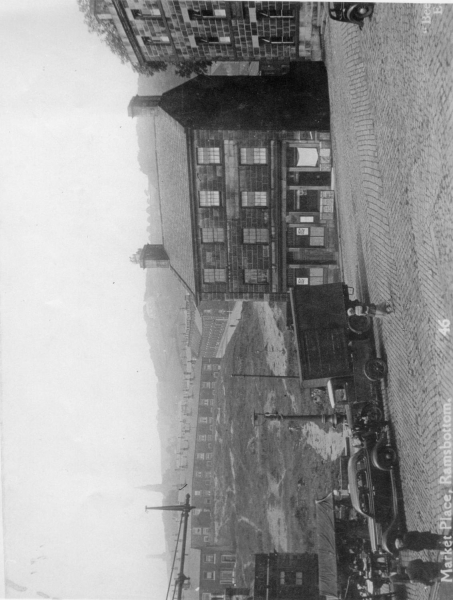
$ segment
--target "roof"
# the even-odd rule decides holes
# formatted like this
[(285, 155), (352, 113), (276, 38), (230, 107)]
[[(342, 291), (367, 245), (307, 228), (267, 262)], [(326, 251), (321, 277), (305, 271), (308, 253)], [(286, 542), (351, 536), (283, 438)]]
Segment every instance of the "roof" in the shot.
[(290, 74), (278, 77), (268, 76), (255, 77), (229, 76), (214, 77), (201, 75), (165, 92), (159, 105), (185, 127), (198, 129), (249, 130), (330, 130), (329, 98), (326, 69), (322, 63), (306, 62), (292, 65)]
[(183, 127), (159, 108), (156, 113), (155, 125), (156, 129), (156, 146), (158, 169), (158, 179), (163, 237), (163, 244), (168, 255), (172, 267), (194, 295), (196, 294), (191, 219), (188, 160), (185, 131)]

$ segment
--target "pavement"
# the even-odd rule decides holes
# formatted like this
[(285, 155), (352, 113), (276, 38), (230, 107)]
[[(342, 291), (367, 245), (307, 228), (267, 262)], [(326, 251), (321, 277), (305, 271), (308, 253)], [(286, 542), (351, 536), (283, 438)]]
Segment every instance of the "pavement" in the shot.
[[(385, 409), (392, 422), (392, 435), (399, 454), (401, 484), (407, 529), (440, 531), (442, 517), (447, 518), (444, 498), (451, 488), (451, 455), (443, 453), (452, 436), (449, 398), (453, 398), (453, 205), (452, 199), (453, 147), (453, 5), (376, 4), (372, 20), (367, 20), (362, 30), (353, 25), (326, 21), (323, 27), (325, 59), (329, 77), (332, 119), (332, 136), (337, 206), (345, 280), (363, 301), (378, 303), (391, 298), (395, 312), (374, 324), (377, 354), (387, 359), (390, 370), (383, 389)], [(408, 599), (453, 597), (453, 584), (442, 583), (426, 591), (422, 585), (407, 585)], [(421, 555), (405, 556), (406, 561)], [(429, 559), (429, 553), (420, 556)]]

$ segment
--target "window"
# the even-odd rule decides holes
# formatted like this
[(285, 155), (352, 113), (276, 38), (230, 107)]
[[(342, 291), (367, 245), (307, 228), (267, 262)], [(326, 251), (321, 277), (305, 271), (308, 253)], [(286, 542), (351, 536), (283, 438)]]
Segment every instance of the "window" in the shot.
[(210, 536), (204, 536), (204, 542), (209, 542), (210, 540)]
[(241, 194), (241, 202), (243, 207), (256, 207), (267, 206), (267, 191), (260, 191), (254, 192), (242, 191)]
[(207, 18), (226, 18), (226, 9), (201, 9), (203, 10), (197, 9), (190, 9), (188, 10), (190, 20), (200, 19)]
[(200, 191), (199, 193), (200, 207), (213, 206), (220, 206), (220, 191)]
[(207, 580), (215, 580), (215, 571), (209, 571), (203, 573), (203, 578)]
[(280, 585), (284, 585), (285, 583), (285, 573), (284, 571), (280, 571), (279, 581)]
[(296, 585), (300, 586), (302, 585), (303, 577), (303, 573), (301, 572), (296, 572)]
[(211, 387), (211, 382), (202, 382), (202, 389), (210, 389)]
[(224, 282), (226, 281), (226, 274), (225, 269), (218, 269), (210, 268), (203, 270), (203, 278), (205, 283), (209, 283)]
[(193, 534), (197, 535), (201, 535), (201, 527), (195, 527), (192, 529), (193, 533)]
[(195, 490), (194, 493), (195, 496), (200, 496), (202, 495), (201, 490)]
[(317, 268), (296, 269), (296, 285), (322, 285), (324, 282), (324, 271), (322, 267), (315, 267)]
[(221, 555), (221, 562), (224, 563), (235, 563), (236, 559), (235, 555), (227, 554), (223, 554), (225, 555)]
[(245, 283), (252, 284), (259, 284), (268, 283), (268, 271), (260, 269), (244, 269), (244, 279)]
[(197, 148), (197, 158), (198, 164), (220, 164), (220, 147), (209, 147), (207, 148)]
[(243, 231), (243, 243), (246, 244), (269, 243), (269, 233), (267, 229), (245, 228)]
[(204, 460), (205, 456), (205, 454), (203, 453), (197, 453), (196, 456), (197, 459), (200, 460)]
[(267, 148), (240, 148), (240, 160), (241, 164), (267, 164)]
[(198, 422), (202, 424), (204, 423), (205, 425), (208, 421), (208, 417), (204, 416), (200, 416), (202, 417), (199, 417)]
[(157, 35), (153, 36), (142, 36), (143, 43), (146, 45), (165, 44), (170, 44), (170, 38), (166, 35)]
[(231, 40), (229, 36), (195, 36), (195, 40), (198, 45), (207, 44), (230, 44)]
[(291, 212), (313, 212), (318, 213), (320, 203), (318, 190), (287, 190), (287, 209)]
[(268, 37), (261, 37), (260, 36), (259, 41), (263, 43), (269, 43), (274, 45), (293, 44), (294, 40), (293, 36), (270, 36)]
[(216, 556), (214, 555), (205, 555), (204, 558), (204, 562), (213, 563), (217, 562), (216, 561)]
[(203, 530), (203, 534), (206, 535), (210, 535), (211, 532), (210, 527), (204, 527)]
[[(324, 237), (324, 227), (297, 227), (296, 230), (296, 236), (305, 238), (309, 240), (308, 246), (323, 247), (325, 242)], [(302, 245), (307, 245), (306, 243)]]
[[(211, 460), (213, 457), (213, 453), (206, 453), (206, 458), (207, 460)], [(209, 494), (206, 495), (210, 495), (210, 491)]]
[(202, 441), (206, 441), (206, 435), (198, 435), (197, 437), (197, 441), (204, 442)]
[(195, 471), (195, 477), (200, 478), (204, 477), (203, 476), (203, 471)]
[(219, 243), (224, 242), (224, 232), (223, 228), (213, 227), (215, 228), (202, 228), (202, 243), (213, 243), (217, 242)]
[(221, 583), (229, 583), (233, 581), (233, 571), (221, 571), (220, 574)]

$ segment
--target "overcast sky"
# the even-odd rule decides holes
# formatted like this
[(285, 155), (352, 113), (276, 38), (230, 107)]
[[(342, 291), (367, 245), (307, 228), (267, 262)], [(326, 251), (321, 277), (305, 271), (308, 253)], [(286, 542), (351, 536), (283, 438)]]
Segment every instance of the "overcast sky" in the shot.
[(155, 379), (146, 341), (143, 314), (145, 272), (129, 262), (129, 257), (147, 238), (147, 180), (138, 167), (136, 125), (127, 115), (127, 104), (137, 89), (137, 75), (121, 63), (95, 35), (88, 32), (75, 0), (0, 0), (1, 89), (0, 94), (1, 228), (0, 232), (1, 306), (3, 522), (7, 597), (28, 598), (165, 598), (166, 564), (148, 555), (165, 551), (160, 512), (145, 514), (144, 504), (161, 504), (161, 495), (137, 490), (137, 486), (161, 481), (159, 442), (156, 427)]

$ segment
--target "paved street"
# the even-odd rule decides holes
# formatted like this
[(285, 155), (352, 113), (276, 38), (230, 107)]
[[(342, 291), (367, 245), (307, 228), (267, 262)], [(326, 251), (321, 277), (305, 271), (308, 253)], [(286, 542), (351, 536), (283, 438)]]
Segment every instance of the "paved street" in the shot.
[[(350, 24), (326, 22), (325, 49), (330, 86), (335, 173), (345, 279), (362, 299), (377, 302), (392, 298), (395, 314), (375, 323), (378, 352), (389, 361), (389, 374), (384, 387), (384, 396), (401, 462), (401, 481), (408, 529), (438, 530), (444, 496), (452, 486), (440, 483), (444, 467), (443, 436), (451, 434), (449, 417), (443, 422), (444, 403), (453, 396), (453, 328), (449, 331), (444, 320), (453, 321), (453, 214), (452, 191), (453, 153), (453, 72), (453, 6), (441, 5), (442, 14), (434, 14), (437, 5), (431, 5), (430, 14), (424, 14), (424, 5), (378, 4), (371, 22), (367, 20), (362, 31)], [(435, 597), (440, 590), (423, 591), (423, 585), (409, 585), (409, 598)]]

